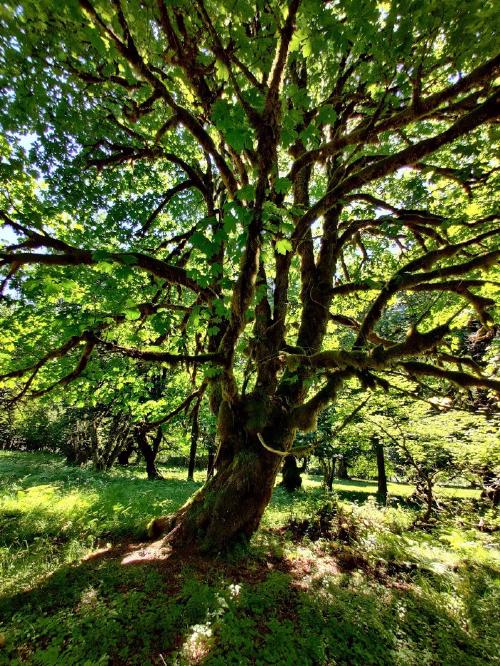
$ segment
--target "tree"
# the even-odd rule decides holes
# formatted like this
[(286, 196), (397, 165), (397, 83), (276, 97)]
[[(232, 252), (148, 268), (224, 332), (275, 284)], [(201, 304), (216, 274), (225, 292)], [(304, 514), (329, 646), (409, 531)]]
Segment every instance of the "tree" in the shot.
[[(406, 478), (415, 482), (416, 488), (412, 497), (426, 508), (422, 519), (427, 522), (439, 506), (435, 496), (435, 488), (438, 482), (462, 482), (466, 480), (475, 484), (483, 481), (483, 470), (490, 469), (492, 479), (498, 478), (500, 457), (498, 446), (499, 419), (497, 414), (482, 413), (475, 410), (454, 407), (452, 399), (435, 396), (427, 400), (422, 396), (418, 403), (412, 403), (393, 392), (380, 397), (376, 411), (366, 418), (360, 429), (369, 433), (373, 441), (384, 447), (395, 470)], [(379, 468), (379, 494), (384, 495), (381, 491)]]
[[(357, 424), (365, 418), (362, 411), (369, 401), (370, 396), (359, 402), (359, 388), (355, 390), (345, 390), (342, 396), (338, 398), (334, 406), (324, 409), (319, 415), (316, 430), (312, 433), (297, 436), (297, 438), (303, 445), (301, 455), (308, 455), (313, 454), (318, 458), (323, 474), (324, 487), (327, 491), (332, 492), (334, 478), (347, 479), (347, 467), (362, 456), (365, 448), (363, 438), (359, 436), (359, 428)], [(352, 403), (359, 403), (352, 410)]]
[(375, 435), (372, 440), (373, 442), (373, 446), (376, 457), (377, 467), (377, 496), (384, 506), (387, 502), (387, 496), (388, 492), (384, 448), (383, 442)]
[[(416, 502), (425, 506), (425, 511), (422, 517), (423, 522), (427, 523), (435, 511), (439, 506), (435, 498), (434, 489), (440, 475), (452, 478), (451, 474), (453, 458), (448, 447), (444, 443), (441, 438), (427, 428), (419, 429), (411, 419), (405, 426), (405, 430), (401, 427), (396, 428), (397, 436), (391, 435), (390, 431), (380, 423), (384, 418), (378, 417), (378, 425), (383, 434), (389, 437), (395, 446), (395, 450), (398, 461), (407, 472), (409, 478), (415, 481), (416, 487), (412, 497)], [(387, 489), (383, 497), (387, 498)], [(379, 494), (380, 492), (380, 478), (379, 480)]]
[(306, 465), (305, 459), (300, 467), (298, 466), (296, 457), (293, 455), (288, 455), (283, 459), (282, 474), (282, 486), (290, 493), (302, 488), (302, 480), (301, 473), (305, 471)]
[[(296, 432), (314, 430), (319, 413), (337, 397), (347, 381), (367, 387), (387, 386), (392, 372), (418, 381), (437, 377), (464, 388), (499, 391), (500, 381), (483, 375), (475, 362), (453, 354), (454, 326), (463, 308), (474, 308), (484, 327), (490, 325), (493, 302), (487, 273), (499, 259), (497, 218), (487, 195), (499, 176), (490, 153), (500, 92), (494, 82), (500, 65), (491, 24), (497, 18), (492, 1), (418, 0), (346, 0), (196, 1), (70, 0), (62, 5), (48, 0), (6, 1), (1, 12), (3, 171), (7, 177), (0, 208), (7, 235), (0, 258), (7, 309), (2, 361), (4, 382), (22, 397), (35, 397), (81, 382), (101, 381), (94, 365), (95, 354), (185, 369), (197, 383), (190, 402), (207, 381), (211, 408), (217, 416), (216, 474), (175, 516), (155, 521), (153, 531), (167, 531), (171, 543), (216, 551), (254, 534), (269, 500), (282, 459), (292, 451)], [(401, 308), (412, 293), (417, 307), (408, 334), (391, 327), (386, 314)]]
[(69, 420), (69, 427), (66, 433), (67, 440), (64, 445), (66, 453), (66, 461), (70, 464), (83, 465), (91, 460), (95, 469), (99, 471), (108, 470), (112, 467), (120, 452), (127, 447), (131, 434), (130, 422), (120, 414), (111, 415), (106, 408), (79, 410)]

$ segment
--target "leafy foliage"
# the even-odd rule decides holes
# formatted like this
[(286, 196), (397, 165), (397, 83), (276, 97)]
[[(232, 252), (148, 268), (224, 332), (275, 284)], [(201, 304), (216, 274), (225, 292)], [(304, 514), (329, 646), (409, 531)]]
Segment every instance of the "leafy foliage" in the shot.
[[(470, 359), (463, 332), (476, 319), (479, 338), (494, 337), (498, 283), (498, 217), (491, 191), (498, 185), (497, 132), (499, 62), (494, 38), (499, 16), (493, 1), (377, 0), (300, 0), (261, 2), (70, 0), (59, 7), (50, 0), (4, 1), (0, 16), (0, 122), (1, 318), (0, 377), (5, 404), (28, 398), (54, 400), (66, 408), (106, 409), (113, 419), (126, 421), (143, 450), (153, 447), (152, 432), (161, 439), (179, 414), (187, 414), (195, 447), (204, 395), (217, 422), (218, 465), (209, 485), (228, 496), (240, 494), (239, 457), (256, 461), (247, 478), (266, 470), (261, 494), (240, 498), (250, 510), (233, 516), (234, 536), (218, 534), (218, 547), (251, 533), (262, 515), (283, 456), (293, 445), (296, 434), (314, 431), (323, 410), (337, 401), (343, 389), (379, 390), (402, 378), (412, 399), (427, 398), (451, 384), (493, 407), (500, 387), (494, 353)], [(217, 517), (210, 512), (206, 532), (217, 531)]]

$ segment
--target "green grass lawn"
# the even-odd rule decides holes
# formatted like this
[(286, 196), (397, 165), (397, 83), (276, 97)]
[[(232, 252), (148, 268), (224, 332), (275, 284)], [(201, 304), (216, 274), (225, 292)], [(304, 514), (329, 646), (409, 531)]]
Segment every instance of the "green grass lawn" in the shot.
[[(319, 477), (305, 477), (304, 490), (291, 496), (278, 487), (249, 553), (211, 560), (176, 555), (138, 565), (123, 565), (122, 561), (144, 538), (144, 527), (151, 517), (176, 510), (203, 481), (204, 473), (197, 473), (194, 482), (185, 481), (185, 470), (164, 468), (165, 481), (149, 482), (139, 468), (117, 469), (105, 474), (65, 466), (61, 458), (49, 455), (0, 452), (0, 664), (232, 664), (344, 664), (348, 665), (499, 664), (498, 620), (500, 555), (495, 535), (475, 529), (479, 517), (466, 509), (478, 492), (444, 487), (441, 494), (454, 497), (458, 508), (430, 532), (410, 529), (416, 513), (404, 500), (413, 490), (406, 484), (389, 484), (392, 501), (387, 508), (379, 508), (373, 499), (375, 484), (356, 480), (335, 483), (343, 519), (353, 536), (348, 542), (295, 540), (283, 527), (292, 519), (309, 518), (326, 499)], [(483, 520), (490, 522), (495, 518), (486, 513)]]

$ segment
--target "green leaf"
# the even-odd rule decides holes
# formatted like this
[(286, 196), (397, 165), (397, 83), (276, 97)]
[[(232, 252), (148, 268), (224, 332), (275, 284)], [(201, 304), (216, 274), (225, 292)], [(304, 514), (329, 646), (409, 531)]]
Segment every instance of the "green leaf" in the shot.
[(285, 177), (281, 177), (276, 180), (274, 189), (277, 193), (281, 194), (285, 194), (289, 191), (292, 186), (292, 182), (287, 178)]
[(125, 310), (124, 314), (127, 321), (134, 321), (140, 318), (141, 316), (141, 312), (136, 308), (132, 308)]
[(337, 118), (337, 113), (331, 105), (325, 105), (320, 108), (317, 117), (317, 122), (322, 125), (327, 124), (334, 124)]
[(232, 127), (226, 130), (225, 135), (228, 142), (238, 153), (243, 151), (244, 148), (252, 148), (252, 134), (246, 127), (241, 126), (239, 127)]
[(255, 199), (255, 186), (249, 184), (241, 188), (236, 194), (236, 198), (242, 201), (251, 201)]
[(292, 246), (291, 242), (287, 239), (280, 239), (278, 240), (277, 240), (275, 245), (276, 251), (280, 254), (284, 255), (288, 252), (292, 250)]

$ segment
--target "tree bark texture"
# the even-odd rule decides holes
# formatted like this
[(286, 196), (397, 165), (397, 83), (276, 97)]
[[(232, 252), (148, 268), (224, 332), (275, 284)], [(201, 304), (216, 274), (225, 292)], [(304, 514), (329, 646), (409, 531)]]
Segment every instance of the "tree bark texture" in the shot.
[[(197, 550), (215, 553), (224, 551), (238, 543), (246, 544), (257, 529), (265, 509), (270, 500), (282, 458), (264, 448), (257, 434), (261, 430), (255, 422), (258, 414), (258, 401), (242, 399), (236, 409), (224, 401), (221, 405), (218, 418), (218, 434), (219, 446), (214, 467), (215, 471), (205, 484), (176, 514), (156, 519), (150, 524), (150, 535), (154, 538), (166, 533), (166, 542), (175, 547), (191, 547)], [(263, 428), (262, 435), (268, 445), (280, 450), (288, 450), (293, 442), (295, 431), (274, 420), (274, 427)]]
[(137, 444), (139, 449), (145, 460), (147, 476), (151, 480), (157, 480), (163, 478), (156, 465), (156, 453), (154, 449), (147, 440), (147, 435), (143, 432), (139, 431), (136, 436)]

